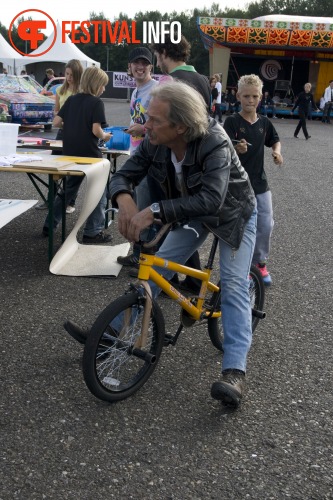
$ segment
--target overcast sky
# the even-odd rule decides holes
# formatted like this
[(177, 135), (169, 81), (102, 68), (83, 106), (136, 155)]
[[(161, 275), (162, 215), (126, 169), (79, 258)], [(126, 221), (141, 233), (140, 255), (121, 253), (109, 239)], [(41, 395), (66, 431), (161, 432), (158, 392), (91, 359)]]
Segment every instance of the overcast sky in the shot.
[[(54, 1), (36, 0), (10, 0), (10, 3), (2, 2), (0, 22), (8, 28), (12, 20), (22, 11), (36, 9), (41, 10), (48, 14), (55, 21), (72, 21), (76, 20), (83, 21), (89, 19), (89, 14), (93, 11), (97, 14), (101, 12), (112, 22), (119, 15), (120, 11), (126, 14), (131, 18), (139, 11), (144, 12), (158, 10), (163, 14), (173, 12), (189, 11), (198, 8), (202, 9), (205, 7), (209, 8), (214, 3), (219, 3), (221, 10), (232, 5), (226, 0), (221, 1), (193, 0), (168, 0), (160, 4), (155, 0), (140, 0), (138, 3), (133, 0), (122, 2), (111, 1), (105, 2), (98, 0), (93, 1), (89, 0), (80, 0), (76, 2), (61, 0)], [(235, 0), (232, 4), (233, 8), (239, 8), (243, 9), (250, 2), (247, 0)], [(26, 12), (23, 17), (31, 17), (38, 20), (38, 13)]]

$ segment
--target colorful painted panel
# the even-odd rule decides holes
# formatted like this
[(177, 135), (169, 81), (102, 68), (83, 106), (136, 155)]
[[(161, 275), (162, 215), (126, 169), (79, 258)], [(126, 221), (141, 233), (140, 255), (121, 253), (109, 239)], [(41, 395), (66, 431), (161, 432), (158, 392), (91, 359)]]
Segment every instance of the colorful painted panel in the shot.
[(209, 37), (217, 42), (221, 43), (225, 42), (226, 36), (226, 29), (220, 26), (204, 25), (203, 25), (199, 27), (200, 31)]
[(289, 22), (281, 22), (250, 20), (243, 20), (228, 18), (201, 18), (197, 21), (199, 30), (206, 46), (211, 46), (215, 43), (223, 44), (227, 46), (238, 45), (260, 46), (263, 47), (267, 46), (302, 48), (307, 47), (313, 49), (333, 49), (333, 24), (328, 24)]
[(231, 18), (200, 17), (197, 17), (197, 25), (218, 25), (226, 27), (232, 26), (233, 27), (244, 27), (276, 29), (298, 30), (307, 31), (333, 31), (333, 24), (301, 22), (270, 21), (266, 20), (251, 20)]

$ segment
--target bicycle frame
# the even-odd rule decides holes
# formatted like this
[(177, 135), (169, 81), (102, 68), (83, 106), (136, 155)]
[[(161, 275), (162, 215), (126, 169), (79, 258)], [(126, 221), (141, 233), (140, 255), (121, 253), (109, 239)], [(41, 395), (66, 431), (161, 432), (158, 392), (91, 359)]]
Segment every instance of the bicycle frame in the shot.
[[(151, 280), (167, 294), (171, 298), (177, 302), (181, 308), (188, 312), (193, 319), (200, 320), (208, 318), (216, 318), (221, 316), (221, 312), (212, 312), (204, 309), (204, 302), (207, 292), (218, 292), (220, 288), (210, 281), (212, 269), (212, 263), (215, 255), (217, 244), (217, 240), (213, 244), (208, 263), (204, 270), (198, 270), (149, 254), (141, 252), (139, 260), (139, 267), (138, 278), (144, 282)], [(184, 274), (198, 279), (202, 282), (196, 305), (189, 299), (183, 295), (161, 275), (152, 267), (154, 266), (171, 270), (177, 273)]]

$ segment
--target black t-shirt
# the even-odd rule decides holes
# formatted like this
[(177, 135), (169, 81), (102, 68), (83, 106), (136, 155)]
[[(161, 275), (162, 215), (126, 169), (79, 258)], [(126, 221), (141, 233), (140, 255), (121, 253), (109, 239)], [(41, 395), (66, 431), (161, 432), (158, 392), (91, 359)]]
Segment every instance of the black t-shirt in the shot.
[(266, 117), (259, 115), (257, 121), (252, 124), (246, 120), (238, 113), (227, 117), (224, 123), (224, 129), (231, 139), (239, 140), (244, 138), (251, 146), (248, 145), (247, 152), (239, 155), (240, 162), (248, 174), (254, 191), (256, 195), (263, 193), (269, 190), (266, 174), (264, 170), (264, 146), (268, 147), (272, 147), (275, 143), (279, 142), (279, 137), (275, 129), (270, 120)]
[(196, 72), (197, 71), (190, 71), (178, 69), (179, 70), (172, 71), (170, 75), (171, 76), (182, 81), (191, 85), (201, 94), (204, 99), (206, 103), (207, 108), (209, 111), (210, 105), (211, 89), (208, 78), (206, 76)]
[(218, 95), (218, 90), (217, 88), (213, 88), (211, 91), (211, 100), (213, 101), (217, 99)]
[(57, 80), (52, 81), (55, 77), (56, 79), (56, 75), (55, 75), (51, 78), (53, 79), (50, 79), (46, 76), (43, 80), (42, 85), (43, 87), (47, 85), (50, 81), (51, 82), (50, 87), (56, 84), (59, 84), (59, 81)]
[(103, 126), (106, 122), (104, 105), (101, 99), (89, 94), (80, 93), (69, 97), (59, 111), (58, 114), (63, 120), (63, 154), (67, 155), (89, 157), (97, 157), (101, 158), (102, 154), (98, 147), (98, 138), (93, 134), (92, 129), (94, 123), (99, 123)]
[(296, 108), (298, 106), (300, 111), (301, 110), (307, 114), (309, 107), (310, 101), (313, 108), (315, 108), (315, 104), (314, 102), (312, 93), (308, 92), (308, 93), (304, 91), (299, 94), (292, 109), (293, 112)]

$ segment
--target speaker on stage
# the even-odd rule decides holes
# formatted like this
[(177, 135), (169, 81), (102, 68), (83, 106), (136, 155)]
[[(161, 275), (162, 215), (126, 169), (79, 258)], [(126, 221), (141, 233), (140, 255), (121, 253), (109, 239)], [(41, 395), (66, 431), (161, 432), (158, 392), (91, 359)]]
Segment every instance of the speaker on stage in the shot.
[(287, 80), (276, 80), (275, 83), (275, 91), (285, 91), (285, 92), (289, 91), (290, 86), (290, 82)]

